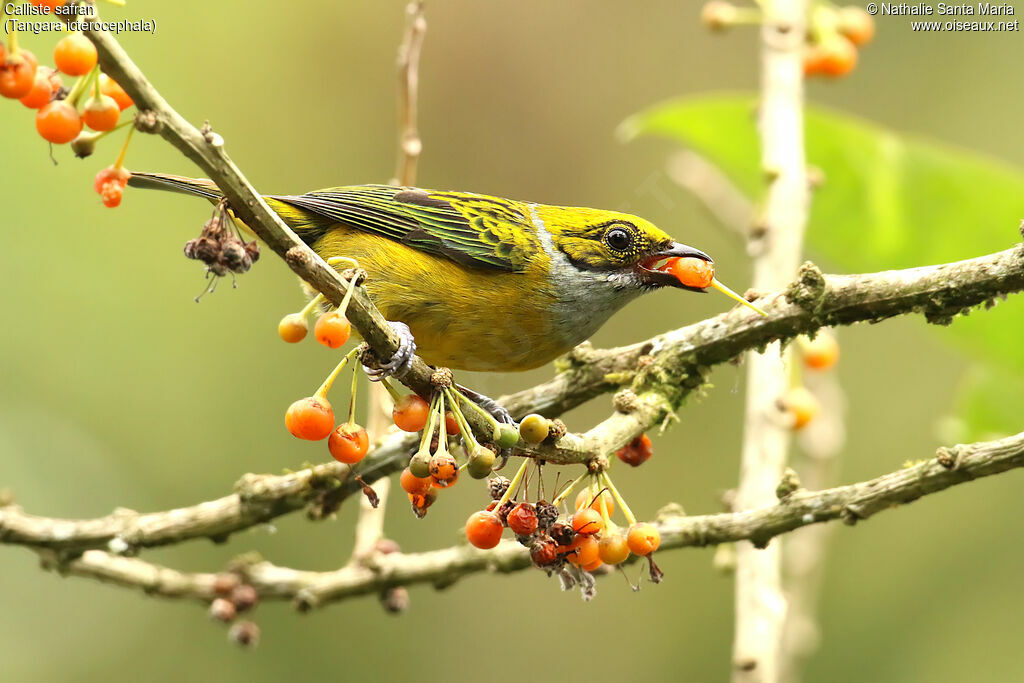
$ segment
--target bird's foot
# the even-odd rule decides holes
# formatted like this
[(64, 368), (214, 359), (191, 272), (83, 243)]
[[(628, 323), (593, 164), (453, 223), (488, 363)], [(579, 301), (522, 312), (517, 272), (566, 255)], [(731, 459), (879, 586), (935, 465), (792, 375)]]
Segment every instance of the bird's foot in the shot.
[(389, 360), (382, 364), (376, 364), (375, 368), (363, 363), (363, 370), (371, 381), (377, 381), (394, 376), (400, 377), (408, 371), (416, 351), (416, 345), (409, 327), (405, 323), (394, 321), (388, 321), (392, 328), (400, 339), (399, 347)]
[(483, 394), (476, 392), (456, 383), (457, 390), (471, 401), (475, 403), (493, 416), (499, 423), (515, 425), (516, 424), (509, 411), (496, 401)]

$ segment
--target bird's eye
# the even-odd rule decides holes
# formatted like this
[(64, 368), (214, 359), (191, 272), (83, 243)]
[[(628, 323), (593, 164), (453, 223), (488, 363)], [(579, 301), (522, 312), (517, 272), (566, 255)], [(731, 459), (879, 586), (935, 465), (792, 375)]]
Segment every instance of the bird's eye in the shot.
[(632, 246), (633, 240), (632, 234), (628, 230), (618, 227), (608, 231), (606, 235), (606, 242), (611, 248), (617, 251), (626, 251)]

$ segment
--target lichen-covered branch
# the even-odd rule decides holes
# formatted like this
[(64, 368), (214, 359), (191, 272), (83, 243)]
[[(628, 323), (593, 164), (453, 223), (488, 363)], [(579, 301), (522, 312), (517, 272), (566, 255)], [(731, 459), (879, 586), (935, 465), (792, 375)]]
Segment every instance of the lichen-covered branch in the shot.
[[(938, 449), (935, 458), (866, 481), (820, 491), (793, 490), (771, 505), (738, 512), (691, 516), (669, 515), (656, 520), (662, 537), (661, 552), (674, 548), (697, 547), (748, 540), (762, 549), (775, 537), (801, 527), (836, 520), (851, 525), (950, 487), (1024, 466), (1024, 432), (1004, 439)], [(510, 572), (530, 567), (527, 550), (512, 540), (504, 540), (494, 550), (480, 550), (464, 545), (423, 553), (379, 555), (373, 565), (351, 564), (337, 570), (323, 572), (295, 570), (260, 561), (235, 568), (263, 599), (290, 599), (299, 609), (310, 609), (360, 595), (373, 594), (391, 587), (428, 583), (444, 588), (466, 575), (485, 571)], [(92, 578), (165, 597), (190, 598), (207, 601), (214, 596), (215, 574), (186, 574), (135, 558), (119, 557), (104, 551), (92, 550), (65, 561), (44, 550), (45, 566), (68, 575)]]
[[(828, 326), (880, 320), (912, 312), (923, 313), (931, 322), (946, 323), (975, 305), (991, 305), (1007, 294), (1024, 290), (1024, 245), (993, 254), (943, 265), (859, 275), (824, 275), (808, 263), (787, 290), (762, 298), (772, 315), (764, 319), (739, 309), (627, 346), (603, 350), (582, 347), (572, 352), (554, 379), (500, 400), (516, 414), (538, 411), (554, 416), (602, 393), (618, 390), (613, 415), (582, 435), (569, 435), (540, 451), (553, 463), (578, 463), (612, 452), (635, 436), (664, 421), (693, 389), (701, 385), (709, 369), (776, 340), (786, 340)], [(315, 510), (332, 509), (361, 488), (350, 476), (348, 466), (333, 462), (286, 475), (245, 475), (236, 486), (236, 494), (186, 508), (143, 514), (124, 510), (93, 520), (60, 520), (30, 515), (13, 506), (0, 507), (0, 542), (71, 551), (105, 547), (116, 538), (131, 548), (153, 547), (201, 537), (219, 538), (312, 504)], [(383, 437), (356, 469), (368, 484), (401, 469), (416, 446), (417, 435), (392, 433)]]

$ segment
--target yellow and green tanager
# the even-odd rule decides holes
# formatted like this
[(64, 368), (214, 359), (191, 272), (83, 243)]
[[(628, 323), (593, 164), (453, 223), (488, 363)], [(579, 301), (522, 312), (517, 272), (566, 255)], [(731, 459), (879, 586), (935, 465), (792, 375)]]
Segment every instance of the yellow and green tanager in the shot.
[[(379, 185), (333, 187), (300, 195), (267, 195), (267, 203), (322, 258), (341, 256), (354, 258), (369, 276), (364, 287), (385, 318), (405, 324), (417, 344), (388, 367), (395, 370), (415, 347), (428, 364), (477, 371), (519, 371), (540, 367), (588, 338), (618, 309), (645, 292), (667, 286), (703, 292), (654, 267), (669, 257), (694, 257), (712, 262), (703, 251), (673, 241), (670, 236), (643, 218), (613, 211), (544, 205), (465, 192), (435, 191)], [(130, 186), (175, 190), (217, 201), (222, 193), (208, 180), (149, 173), (133, 173)]]

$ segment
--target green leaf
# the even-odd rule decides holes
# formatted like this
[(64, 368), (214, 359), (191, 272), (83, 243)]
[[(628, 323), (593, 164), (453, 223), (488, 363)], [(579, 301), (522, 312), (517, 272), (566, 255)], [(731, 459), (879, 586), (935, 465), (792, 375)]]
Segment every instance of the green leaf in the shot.
[[(807, 236), (811, 256), (852, 272), (902, 268), (953, 261), (1005, 249), (1020, 241), (1018, 226), (1024, 216), (1024, 172), (1002, 162), (944, 144), (895, 133), (861, 119), (815, 107), (806, 108), (806, 151), (809, 165), (821, 170), (826, 182), (814, 192)], [(671, 138), (716, 163), (747, 196), (759, 197), (765, 185), (760, 163), (754, 96), (719, 95), (665, 102), (633, 116), (622, 124), (619, 133), (626, 140), (651, 134)], [(1024, 304), (1019, 296), (987, 312), (976, 312), (946, 328), (931, 328), (973, 356), (1013, 374), (1001, 376), (1004, 382), (1012, 383), (1024, 374)], [(975, 392), (964, 402), (973, 423), (988, 429), (995, 428), (981, 420), (984, 405)]]

